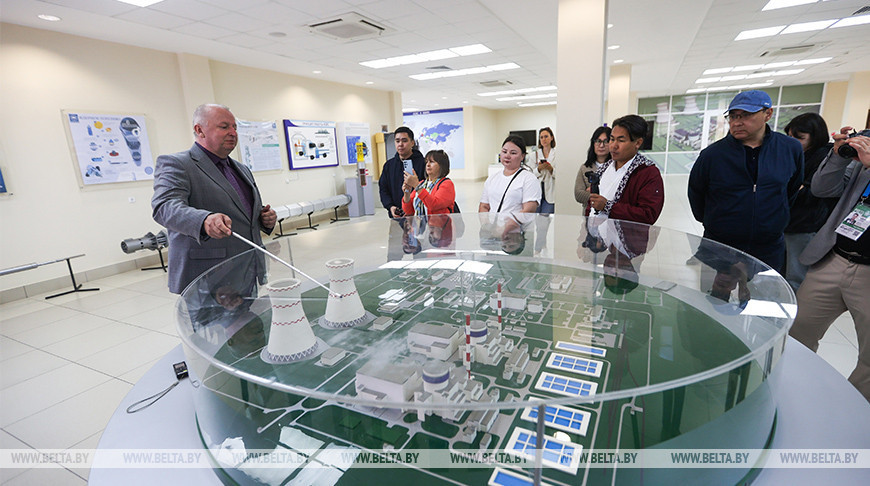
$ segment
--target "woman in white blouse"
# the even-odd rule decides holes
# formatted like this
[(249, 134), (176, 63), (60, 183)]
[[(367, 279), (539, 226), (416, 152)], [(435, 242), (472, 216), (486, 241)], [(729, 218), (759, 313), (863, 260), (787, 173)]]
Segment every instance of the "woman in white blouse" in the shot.
[(555, 197), (554, 190), (555, 184), (554, 173), (554, 169), (556, 153), (555, 148), (556, 144), (554, 134), (550, 127), (545, 127), (540, 130), (538, 147), (535, 153), (535, 162), (532, 169), (534, 174), (540, 182), (542, 187), (542, 198), (539, 206), (536, 212), (544, 214), (552, 214), (554, 211), (554, 203)]
[(541, 184), (528, 168), (522, 165), (526, 155), (525, 144), (521, 137), (512, 134), (504, 140), (500, 156), (500, 161), (504, 167), (503, 171), (496, 172), (487, 179), (485, 183), (479, 206), (479, 212), (523, 212), (532, 213), (536, 212), (541, 196)]

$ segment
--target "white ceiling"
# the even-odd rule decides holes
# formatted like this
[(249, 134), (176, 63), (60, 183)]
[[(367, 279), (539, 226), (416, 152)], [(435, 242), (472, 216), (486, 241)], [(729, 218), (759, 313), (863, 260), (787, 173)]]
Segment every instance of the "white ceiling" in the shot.
[[(112, 0), (3, 0), (0, 21), (172, 52), (187, 52), (226, 62), (402, 93), (404, 108), (427, 109), (475, 105), (498, 109), (516, 107), (518, 102), (500, 102), (477, 93), (509, 88), (486, 88), (478, 84), (485, 81), (510, 81), (514, 89), (556, 84), (557, 0), (166, 0), (144, 9)], [(834, 0), (763, 12), (767, 0), (609, 0), (607, 44), (621, 47), (606, 53), (607, 65), (618, 59), (632, 66), (631, 89), (641, 97), (683, 93), (688, 89), (713, 85), (695, 85), (704, 69), (833, 56), (830, 62), (808, 66), (801, 74), (772, 78), (775, 86), (849, 79), (850, 73), (870, 69), (870, 24), (866, 25), (740, 41), (733, 40), (741, 30), (845, 17), (868, 4), (868, 0)], [(336, 40), (310, 32), (306, 25), (354, 11), (390, 29), (379, 37), (349, 42)], [(490, 53), (376, 70), (357, 64), (363, 61), (481, 43), (492, 49)], [(407, 76), (427, 72), (427, 67), (443, 65), (455, 69), (514, 62), (521, 68), (507, 71), (424, 81), (413, 80)], [(767, 51), (799, 45), (815, 46), (799, 56), (760, 57)], [(38, 20), (39, 13), (62, 17), (60, 23)]]

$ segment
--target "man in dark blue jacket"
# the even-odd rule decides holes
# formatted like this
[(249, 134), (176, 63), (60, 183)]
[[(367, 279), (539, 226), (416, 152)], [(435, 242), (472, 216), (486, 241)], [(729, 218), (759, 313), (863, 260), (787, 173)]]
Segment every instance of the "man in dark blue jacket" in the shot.
[(802, 148), (797, 140), (782, 134), (773, 132), (767, 124), (773, 114), (771, 98), (764, 91), (752, 90), (739, 93), (730, 103), (726, 117), (729, 123), (729, 135), (702, 150), (691, 171), (688, 187), (688, 197), (695, 219), (704, 224), (704, 236), (746, 252), (782, 273), (785, 260), (785, 246), (783, 232), (789, 221), (791, 205), (802, 183), (804, 162)]
[(383, 167), (379, 183), (380, 198), (384, 208), (388, 211), (390, 217), (395, 219), (402, 216), (401, 208), (402, 208), (403, 187), (405, 166), (404, 161), (410, 161), (420, 181), (425, 179), (425, 161), (423, 155), (415, 148), (414, 135), (410, 128), (402, 126), (396, 129), (394, 133), (394, 138), (396, 150), (396, 155), (388, 160)]

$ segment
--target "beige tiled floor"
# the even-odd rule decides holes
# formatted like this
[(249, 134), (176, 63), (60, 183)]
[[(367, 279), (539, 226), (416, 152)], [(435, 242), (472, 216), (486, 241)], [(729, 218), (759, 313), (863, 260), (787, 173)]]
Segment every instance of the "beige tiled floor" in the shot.
[[(0, 306), (0, 448), (96, 448), (101, 433), (121, 399), (156, 361), (179, 343), (173, 322), (175, 297), (167, 291), (165, 273), (153, 271), (134, 271), (87, 283), (101, 291), (69, 295), (50, 300), (38, 296)], [(857, 352), (855, 332), (848, 314), (835, 322), (818, 353), (846, 376), (856, 364)], [(666, 180), (667, 200), (658, 225), (697, 234), (702, 228), (691, 216), (685, 196), (685, 176), (668, 176)], [(12, 485), (77, 485), (86, 483), (88, 470), (52, 469), (0, 469), (0, 483)], [(457, 202), (470, 213), (476, 208), (483, 183), (459, 182), (457, 186)], [(685, 237), (675, 241), (661, 240), (656, 244), (687, 245)], [(686, 266), (676, 265), (677, 270), (692, 272)], [(384, 217), (380, 209), (376, 217)]]

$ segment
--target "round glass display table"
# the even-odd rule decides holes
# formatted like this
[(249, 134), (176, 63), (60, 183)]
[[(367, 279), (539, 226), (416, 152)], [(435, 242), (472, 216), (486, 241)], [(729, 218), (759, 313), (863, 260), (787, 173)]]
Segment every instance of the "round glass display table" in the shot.
[[(195, 391), (197, 425), (203, 444), (229, 484), (382, 484), (386, 479), (413, 484), (656, 484), (676, 482), (734, 484), (753, 479), (761, 457), (720, 451), (763, 451), (775, 433), (776, 404), (766, 380), (780, 358), (795, 308), (793, 291), (778, 274), (748, 255), (697, 236), (621, 221), (558, 216), (472, 214), (357, 222), (273, 241), (210, 269), (184, 291), (178, 303), (178, 326)], [(714, 450), (723, 467), (679, 467), (673, 454)]]

